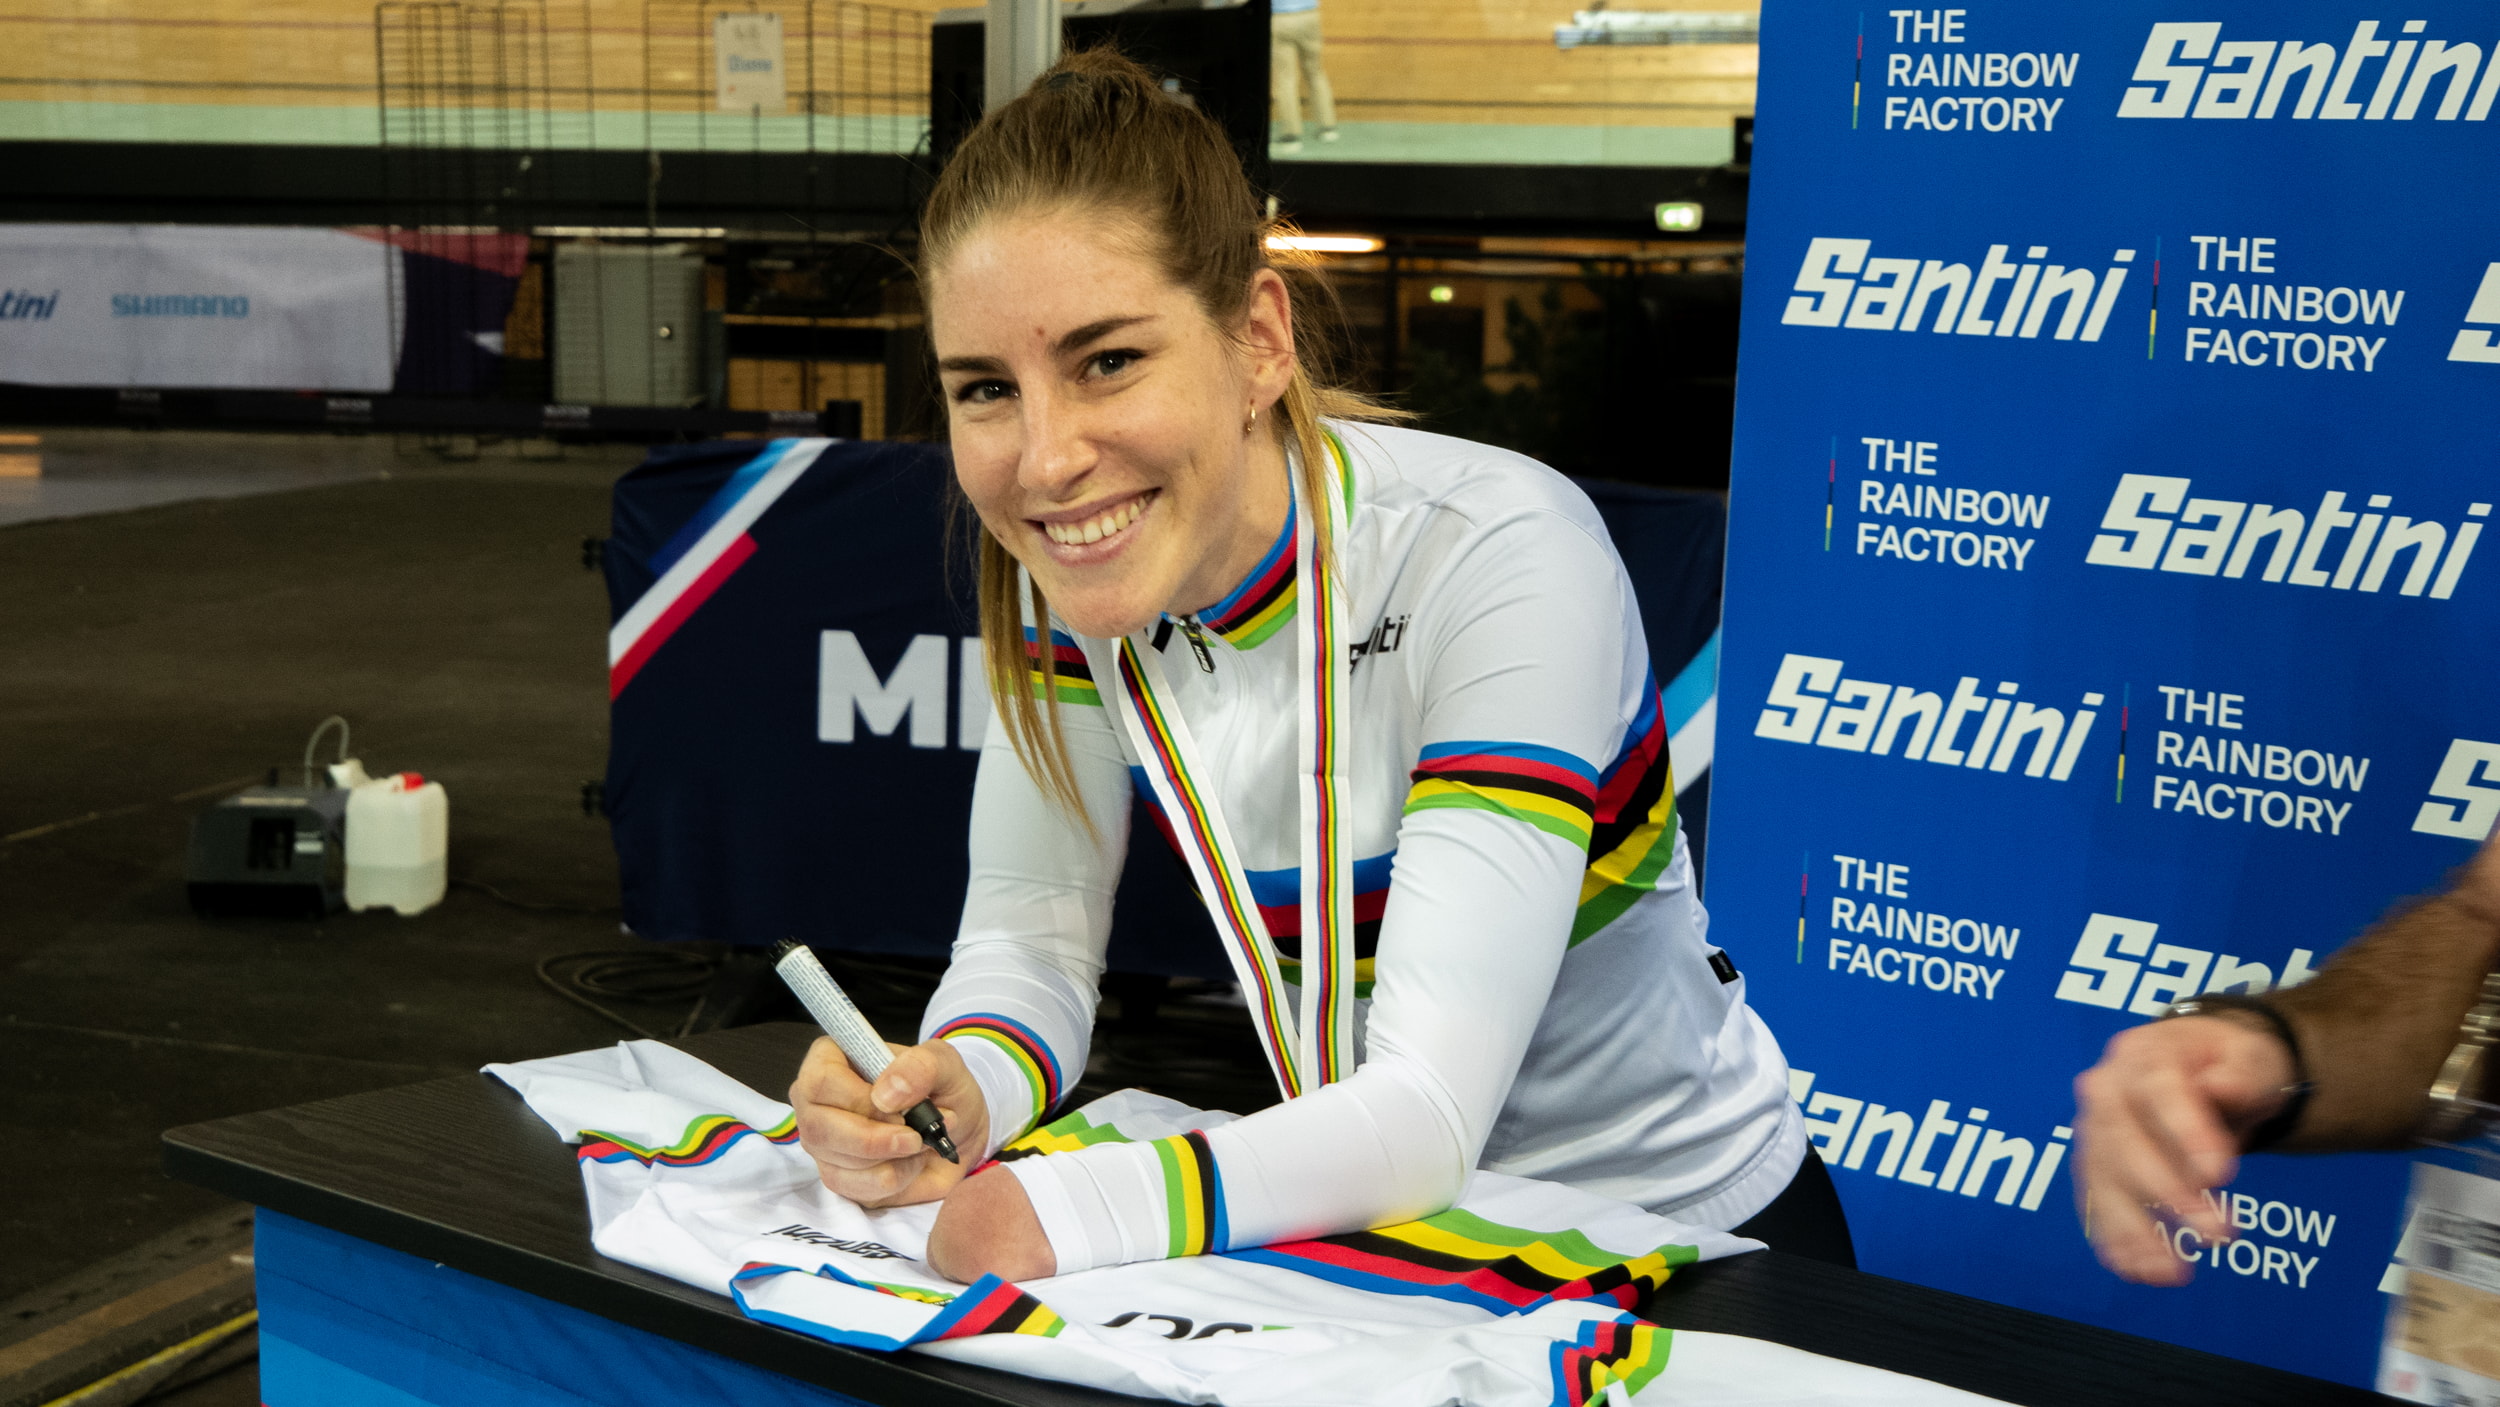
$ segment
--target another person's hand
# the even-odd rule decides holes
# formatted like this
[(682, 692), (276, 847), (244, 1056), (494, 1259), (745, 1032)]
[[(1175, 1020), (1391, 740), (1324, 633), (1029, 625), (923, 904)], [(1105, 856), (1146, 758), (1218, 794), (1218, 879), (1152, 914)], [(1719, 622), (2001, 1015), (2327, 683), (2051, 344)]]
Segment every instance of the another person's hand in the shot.
[(957, 1051), (943, 1040), (912, 1047), (893, 1046), (895, 1061), (872, 1085), (860, 1079), (834, 1041), (821, 1037), (814, 1042), (790, 1091), (802, 1148), (816, 1161), (825, 1187), (863, 1206), (874, 1207), (931, 1201), (945, 1196), (970, 1170), (936, 1156), (902, 1120), (902, 1114), (923, 1099), (933, 1099), (944, 1116), (950, 1137), (969, 1159), (988, 1146), (986, 1106), (978, 1086)]
[(1048, 1277), (1056, 1272), (1055, 1256), (1019, 1180), (1002, 1167), (993, 1167), (982, 1175), (961, 1181), (947, 1194), (927, 1245), (928, 1265), (950, 1279), (969, 1284), (986, 1274), (1017, 1282)]
[(2087, 1232), (2102, 1263), (2116, 1275), (2142, 1283), (2177, 1286), (2192, 1278), (2156, 1214), (2165, 1213), (2210, 1245), (2232, 1239), (2231, 1219), (2203, 1194), (2233, 1180), (2243, 1136), (2280, 1109), (2295, 1072), (2290, 1052), (2258, 1017), (2191, 1016), (2148, 1023), (2121, 1033), (2109, 1042), (2100, 1063), (2077, 1077), (2076, 1198)]

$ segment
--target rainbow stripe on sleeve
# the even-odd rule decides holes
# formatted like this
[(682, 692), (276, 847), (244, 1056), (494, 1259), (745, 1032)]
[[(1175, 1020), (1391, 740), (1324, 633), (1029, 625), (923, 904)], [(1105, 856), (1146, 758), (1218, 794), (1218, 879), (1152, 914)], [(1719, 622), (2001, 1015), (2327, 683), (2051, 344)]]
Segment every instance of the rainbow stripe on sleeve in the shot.
[(1166, 1255), (1170, 1258), (1224, 1252), (1228, 1247), (1229, 1229), (1218, 1166), (1204, 1135), (1196, 1130), (1155, 1141), (1153, 1146), (1164, 1174), (1169, 1233)]
[(1033, 1115), (1038, 1117), (1055, 1106), (1065, 1091), (1060, 1065), (1046, 1043), (1032, 1029), (1013, 1019), (990, 1013), (971, 1013), (946, 1022), (933, 1033), (932, 1039), (975, 1039), (989, 1042), (1008, 1055), (1029, 1082), (1034, 1098)]
[(1551, 1407), (1583, 1407), (1600, 1399), (1611, 1384), (1621, 1383), (1627, 1397), (1638, 1393), (1667, 1365), (1673, 1338), (1672, 1331), (1629, 1317), (1589, 1322), (1573, 1340), (1554, 1343), (1550, 1358), (1555, 1389)]
[(760, 1130), (723, 1113), (696, 1117), (674, 1143), (649, 1147), (613, 1134), (583, 1129), (577, 1153), (577, 1161), (608, 1163), (630, 1161), (674, 1167), (700, 1166), (714, 1161), (747, 1136), (759, 1136), (775, 1144), (791, 1144), (798, 1139), (794, 1114), (770, 1129)]
[(1404, 814), (1451, 807), (1486, 810), (1525, 823), (1585, 850), (1591, 841), (1599, 781), (1595, 768), (1562, 750), (1519, 742), (1454, 741), (1426, 745), (1413, 772)]
[(1641, 706), (1627, 729), (1616, 758), (1600, 776), (1587, 867), (1569, 941), (1573, 946), (1600, 931), (1653, 889), (1674, 853), (1675, 789), (1661, 697), (1653, 674), (1644, 678)]
[(1102, 700), (1088, 661), (1071, 635), (1055, 629), (1051, 631), (1051, 671), (1047, 676), (1043, 670), (1041, 650), (1035, 628), (1028, 626), (1025, 630), (1025, 647), (1030, 663), (1030, 681), (1035, 698), (1063, 703), (1101, 707)]
[(1699, 1259), (1694, 1247), (1669, 1244), (1634, 1257), (1607, 1251), (1576, 1231), (1541, 1232), (1501, 1225), (1457, 1208), (1423, 1220), (1369, 1231), (1232, 1252), (1231, 1257), (1275, 1265), (1370, 1292), (1434, 1297), (1475, 1306), (1500, 1315), (1524, 1314), (1555, 1300), (1605, 1300), (1627, 1311), (1668, 1280), (1674, 1269)]

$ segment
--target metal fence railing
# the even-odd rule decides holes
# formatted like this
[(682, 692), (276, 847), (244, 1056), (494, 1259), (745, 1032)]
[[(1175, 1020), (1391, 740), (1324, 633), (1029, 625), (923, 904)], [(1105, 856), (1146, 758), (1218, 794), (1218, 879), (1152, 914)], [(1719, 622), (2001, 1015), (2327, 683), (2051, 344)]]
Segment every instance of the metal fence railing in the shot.
[(850, 0), (783, 0), (771, 7), (646, 0), (634, 24), (617, 24), (614, 9), (580, 0), (383, 0), (374, 11), (374, 44), (383, 144), (428, 147), (909, 153), (924, 139), (928, 104), (930, 16), (922, 11)]
[[(830, 212), (893, 205), (894, 172), (817, 157), (909, 155), (927, 146), (930, 58), (929, 14), (860, 0), (647, 0), (632, 9), (594, 0), (384, 0), (372, 10), (385, 243), (428, 260), (392, 259), (393, 301), (413, 326), (476, 326), (469, 302), (488, 296), (545, 301), (543, 319), (511, 318), (502, 353), (516, 359), (512, 337), (543, 334), (557, 400), (661, 405), (753, 398), (754, 368), (727, 364), (739, 340), (784, 338), (807, 375), (794, 403), (817, 404), (817, 309), (797, 318), (800, 334), (753, 333), (754, 311), (725, 305), (721, 277), (742, 288), (756, 259), (723, 245), (800, 244), (799, 262), (812, 269), (843, 260)], [(442, 358), (455, 369), (443, 391), (465, 385), (456, 346)], [(874, 200), (843, 184), (876, 181)]]

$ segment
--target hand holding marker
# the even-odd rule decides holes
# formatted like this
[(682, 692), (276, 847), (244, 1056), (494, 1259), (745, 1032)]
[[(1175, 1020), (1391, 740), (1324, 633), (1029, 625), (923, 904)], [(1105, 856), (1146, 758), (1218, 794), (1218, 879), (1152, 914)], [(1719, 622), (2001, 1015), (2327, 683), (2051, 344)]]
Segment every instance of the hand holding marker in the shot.
[[(843, 1052), (859, 1077), (872, 1083), (893, 1063), (892, 1053), (808, 947), (784, 939), (775, 949), (775, 970), (827, 1034)], [(951, 1163), (960, 1163), (960, 1157), (946, 1130), (942, 1116), (932, 1101), (924, 1099), (903, 1114), (904, 1123), (919, 1135), (927, 1146)]]

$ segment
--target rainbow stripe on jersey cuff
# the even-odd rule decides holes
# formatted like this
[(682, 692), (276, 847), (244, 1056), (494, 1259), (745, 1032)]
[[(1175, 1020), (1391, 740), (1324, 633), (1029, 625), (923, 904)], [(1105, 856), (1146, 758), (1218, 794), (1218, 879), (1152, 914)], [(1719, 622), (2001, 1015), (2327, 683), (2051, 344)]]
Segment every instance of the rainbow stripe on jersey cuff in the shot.
[(1167, 1258), (1224, 1252), (1229, 1248), (1229, 1230), (1220, 1174), (1210, 1147), (1203, 1133), (1193, 1131), (1155, 1141), (1152, 1145), (1164, 1176), (1168, 1225)]
[(1026, 1079), (1034, 1096), (1033, 1116), (1036, 1120), (1055, 1106), (1065, 1091), (1060, 1066), (1044, 1041), (1028, 1027), (1012, 1019), (991, 1013), (973, 1013), (949, 1021), (934, 1032), (932, 1039), (975, 1039), (989, 1042), (1009, 1057)]
[(1056, 1338), (1066, 1327), (1065, 1319), (1016, 1285), (985, 1276), (951, 1302), (949, 1308), (921, 1332), (925, 1337), (943, 1340), (990, 1334), (1017, 1334)]
[(1510, 817), (1586, 850), (1592, 837), (1598, 785), (1595, 768), (1565, 751), (1526, 743), (1491, 741), (1454, 741), (1425, 746), (1413, 771), (1404, 814), (1443, 808), (1479, 809)]

